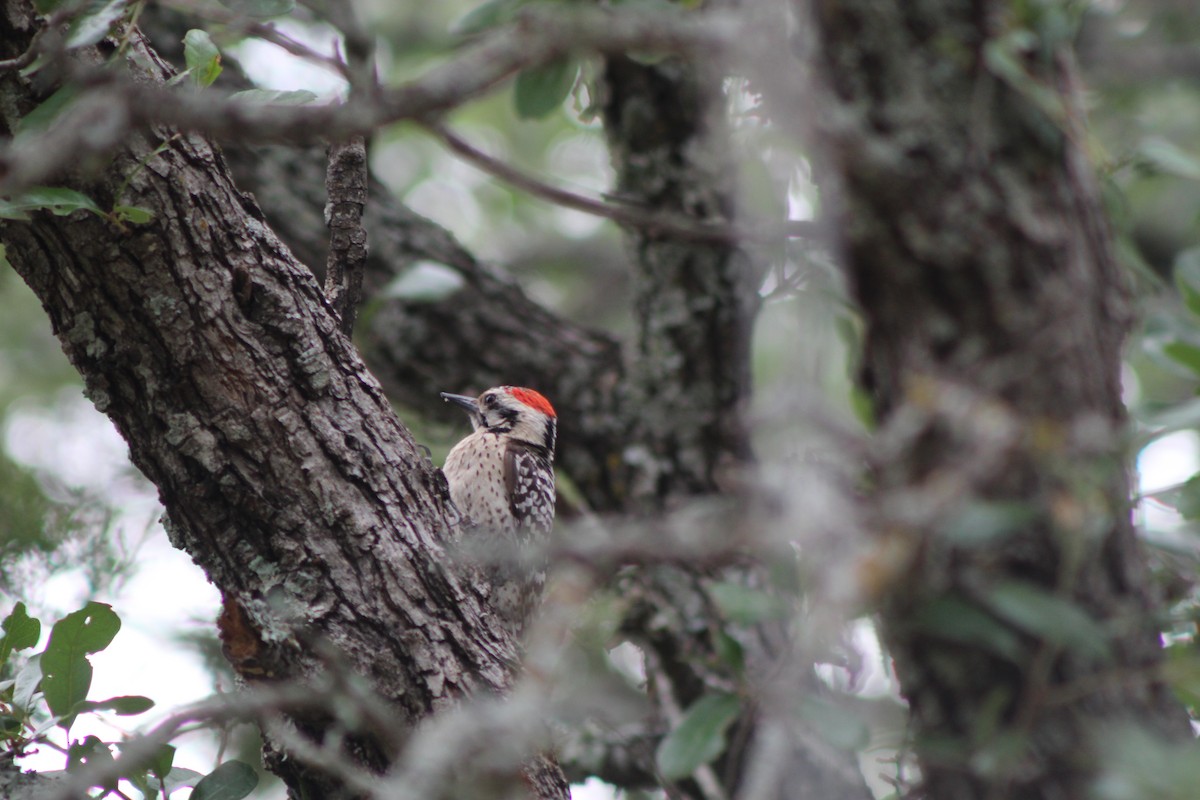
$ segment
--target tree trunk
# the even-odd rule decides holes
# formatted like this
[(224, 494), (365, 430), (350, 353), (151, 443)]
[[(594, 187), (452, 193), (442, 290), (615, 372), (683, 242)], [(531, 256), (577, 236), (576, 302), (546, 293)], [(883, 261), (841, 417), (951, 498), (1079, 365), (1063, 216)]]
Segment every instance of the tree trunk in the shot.
[[(64, 174), (64, 181), (107, 208), (119, 202), (155, 210), (152, 222), (124, 229), (96, 215), (55, 216), (37, 211), (29, 223), (5, 221), (0, 228), (8, 259), (38, 295), (70, 360), (83, 376), (89, 398), (112, 420), (129, 444), (132, 462), (158, 487), (172, 541), (191, 555), (249, 625), (235, 627), (240, 664), (251, 679), (311, 681), (344, 667), (368, 679), (397, 724), (379, 724), (390, 715), (367, 715), (361, 726), (345, 728), (328, 713), (290, 717), (297, 730), (316, 744), (344, 734), (344, 745), (314, 764), (293, 753), (274, 764), (295, 797), (350, 797), (347, 772), (385, 772), (413, 725), (475, 693), (502, 694), (509, 688), (515, 647), (488, 615), (480, 589), (447, 566), (456, 517), (440, 474), (423, 456), (329, 312), (315, 280), (268, 228), (255, 201), (235, 188), (219, 151), (201, 138), (157, 129), (135, 135), (98, 175)], [(6, 2), (0, 37), (4, 58), (26, 49), (38, 23), (28, 2)], [(6, 131), (41, 99), (14, 70), (0, 75)], [(528, 777), (540, 797), (567, 798), (567, 786), (555, 764), (539, 759)], [(160, 82), (168, 70), (134, 33), (127, 67)]]
[[(636, 229), (627, 231), (634, 274), (637, 361), (624, 388), (632, 415), (625, 457), (625, 510), (663, 512), (699, 498), (725, 495), (706, 516), (707, 530), (733, 538), (739, 529), (771, 530), (771, 523), (742, 483), (756, 479), (745, 416), (751, 395), (751, 344), (764, 266), (737, 244), (713, 245)], [(763, 535), (741, 565), (716, 568), (649, 567), (625, 578), (620, 590), (632, 603), (623, 630), (645, 653), (651, 693), (661, 720), (672, 707), (686, 708), (724, 686), (743, 685), (748, 697), (724, 754), (714, 762), (710, 783), (702, 773), (674, 788), (681, 797), (736, 796), (749, 790), (750, 775), (763, 776), (754, 787), (755, 797), (806, 797), (854, 800), (871, 797), (853, 753), (830, 745), (810, 724), (775, 708), (773, 688), (781, 673), (796, 681), (785, 690), (790, 698), (819, 696), (825, 689), (813, 672), (812, 653), (800, 653), (789, 626), (768, 622), (744, 625), (719, 618), (712, 587), (732, 583), (763, 592), (772, 591), (765, 564), (794, 558), (788, 546), (776, 553)], [(736, 170), (726, 118), (720, 57), (704, 65), (673, 59), (647, 65), (626, 57), (610, 57), (604, 66), (603, 107), (606, 133), (617, 177), (616, 193), (626, 201), (710, 223), (740, 223), (735, 196)], [(745, 658), (745, 675), (722, 654), (722, 637), (735, 638)]]
[[(1144, 726), (1180, 740), (1189, 736), (1186, 717), (1156, 676), (1161, 656), (1144, 563), (1131, 522), (1119, 351), (1132, 312), (1091, 168), (1080, 148), (1086, 140), (1069, 55), (1045, 37), (1022, 50), (1006, 32), (1023, 21), (1008, 3), (850, 1), (812, 4), (829, 124), (825, 141), (841, 179), (839, 220), (847, 267), (868, 327), (863, 367), (881, 422), (877, 474), (878, 527), (886, 532), (877, 556), (886, 638), (911, 712), (914, 742), (926, 791), (931, 798), (1085, 798), (1098, 773), (1097, 739), (1122, 723)], [(981, 511), (1002, 522), (979, 540)]]

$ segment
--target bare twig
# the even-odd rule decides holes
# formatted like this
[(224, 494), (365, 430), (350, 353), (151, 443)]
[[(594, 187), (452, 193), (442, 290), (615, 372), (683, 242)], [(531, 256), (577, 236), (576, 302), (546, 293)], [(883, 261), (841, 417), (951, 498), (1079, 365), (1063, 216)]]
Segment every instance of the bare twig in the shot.
[(284, 141), (296, 144), (343, 140), (370, 133), (387, 124), (406, 119), (428, 120), (490, 91), (523, 68), (547, 63), (568, 54), (638, 51), (703, 54), (728, 45), (744, 34), (736, 16), (723, 12), (681, 15), (624, 11), (615, 15), (602, 8), (578, 7), (567, 13), (528, 8), (515, 23), (464, 48), (457, 57), (432, 69), (409, 84), (319, 106), (249, 103), (212, 91), (184, 92), (132, 80), (123, 74), (67, 64), (90, 88), (79, 108), (67, 109), (46, 136), (14, 142), (0, 152), (0, 191), (11, 192), (38, 183), (70, 161), (108, 153), (125, 142), (131, 130), (158, 123), (244, 142)]
[(298, 684), (289, 684), (206, 700), (173, 714), (145, 734), (121, 744), (120, 758), (108, 760), (97, 760), (61, 784), (49, 800), (72, 800), (85, 796), (89, 787), (113, 784), (119, 779), (145, 768), (162, 746), (168, 743), (192, 723), (200, 723), (205, 726), (222, 724), (234, 721), (253, 720), (263, 715), (308, 708), (322, 708), (328, 706), (330, 698), (312, 687)]
[(231, 30), (261, 39), (277, 46), (289, 54), (326, 68), (340, 75), (348, 81), (352, 81), (351, 71), (346, 61), (337, 56), (319, 52), (281, 32), (273, 23), (257, 21), (216, 3), (203, 3), (192, 0), (159, 0), (160, 5), (186, 14), (193, 17), (226, 26)]
[(553, 203), (638, 228), (650, 234), (658, 234), (717, 244), (731, 244), (751, 239), (769, 239), (785, 237), (812, 237), (818, 235), (819, 223), (801, 220), (789, 220), (781, 225), (747, 227), (730, 224), (702, 224), (684, 216), (667, 214), (638, 206), (613, 204), (555, 187), (479, 150), (441, 123), (431, 123), (426, 127), (453, 152), (485, 172), (533, 195)]

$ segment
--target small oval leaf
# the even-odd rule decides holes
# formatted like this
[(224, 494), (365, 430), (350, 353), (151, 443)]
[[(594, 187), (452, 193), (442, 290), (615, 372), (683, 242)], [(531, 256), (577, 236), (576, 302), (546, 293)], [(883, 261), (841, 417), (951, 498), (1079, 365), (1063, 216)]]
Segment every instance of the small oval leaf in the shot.
[(221, 56), (220, 52), (207, 32), (199, 29), (191, 29), (186, 33), (183, 41), (185, 49), (185, 63), (194, 83), (198, 86), (205, 87), (210, 86), (217, 78), (223, 70), (220, 64)]
[(241, 800), (250, 794), (258, 784), (258, 775), (249, 764), (234, 760), (223, 763), (196, 783), (191, 795), (192, 800)]
[(154, 212), (148, 209), (134, 206), (117, 205), (113, 207), (113, 214), (118, 222), (128, 222), (132, 224), (144, 224), (150, 222), (154, 217)]
[(945, 595), (930, 600), (918, 609), (911, 621), (913, 628), (928, 636), (942, 640), (985, 649), (1013, 663), (1021, 663), (1023, 650), (1019, 636), (994, 617), (978, 607), (955, 595)]
[(99, 215), (103, 214), (99, 207), (86, 195), (74, 190), (58, 187), (34, 187), (10, 198), (0, 199), (0, 218), (23, 220), (28, 218), (28, 212), (43, 210), (58, 216), (65, 216), (80, 210), (86, 210)]
[(720, 611), (729, 620), (746, 625), (752, 625), (766, 620), (784, 617), (788, 610), (786, 604), (782, 599), (763, 590), (729, 582), (722, 582), (711, 585), (709, 591)]
[(535, 119), (545, 117), (559, 108), (574, 86), (578, 69), (577, 65), (572, 59), (561, 59), (545, 65), (524, 70), (517, 77), (514, 89), (514, 103), (516, 112), (519, 117), (527, 119)]
[(724, 693), (705, 695), (690, 707), (678, 726), (663, 739), (657, 750), (656, 759), (660, 771), (666, 780), (677, 780), (692, 774), (698, 767), (715, 759), (725, 748), (725, 732), (739, 714), (741, 703), (735, 695)]
[(516, 11), (527, 1), (525, 0), (488, 0), (468, 12), (456, 22), (451, 25), (451, 31), (455, 34), (461, 36), (471, 36), (512, 21)]
[(69, 28), (65, 43), (68, 50), (97, 43), (107, 35), (115, 23), (124, 16), (128, 0), (109, 0), (109, 2), (91, 2), (87, 11), (74, 19)]
[(1091, 658), (1103, 661), (1112, 657), (1108, 631), (1085, 611), (1069, 600), (1031, 583), (1012, 581), (995, 587), (987, 595), (988, 604), (997, 615), (1027, 632)]
[(79, 706), (78, 711), (88, 711), (109, 710), (121, 716), (129, 716), (144, 713), (155, 706), (154, 701), (144, 696), (119, 696), (100, 701), (84, 702)]
[(13, 689), (13, 706), (27, 712), (31, 710), (33, 700), (42, 679), (42, 673), (40, 664), (41, 654), (37, 654), (29, 658), (16, 676)]
[(258, 18), (266, 18), (279, 16), (290, 13), (295, 7), (295, 0), (224, 0), (224, 4), (251, 17)]

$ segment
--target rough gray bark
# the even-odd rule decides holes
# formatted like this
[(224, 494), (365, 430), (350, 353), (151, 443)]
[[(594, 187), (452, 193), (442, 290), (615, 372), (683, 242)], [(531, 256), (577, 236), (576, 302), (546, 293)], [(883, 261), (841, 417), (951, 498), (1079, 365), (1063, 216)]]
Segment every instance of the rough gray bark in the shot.
[(340, 328), (348, 337), (352, 334), (361, 302), (366, 258), (368, 250), (367, 234), (361, 220), (368, 196), (368, 171), (366, 145), (363, 137), (354, 137), (351, 141), (330, 145), (326, 182), (326, 214), (330, 235), (329, 255), (326, 266), (325, 295), (331, 307), (340, 320)]
[[(659, 505), (670, 498), (712, 492), (749, 459), (749, 443), (743, 417), (750, 394), (750, 341), (758, 305), (759, 268), (735, 245), (703, 244), (643, 231), (629, 231), (635, 277), (635, 314), (638, 324), (637, 367), (629, 377), (628, 390), (639, 413), (632, 443), (629, 495), (635, 504)], [(733, 175), (720, 74), (672, 59), (650, 67), (624, 57), (609, 57), (605, 65), (603, 110), (608, 143), (617, 174), (616, 193), (638, 204), (707, 222), (734, 220)]]
[[(1181, 740), (1190, 737), (1186, 717), (1156, 675), (1161, 655), (1142, 556), (1131, 525), (1120, 382), (1120, 347), (1132, 312), (1095, 181), (1080, 146), (1085, 140), (1069, 56), (1051, 44), (1013, 54), (1029, 75), (1017, 81), (990, 71), (985, 54), (1011, 10), (1007, 3), (845, 1), (812, 5), (830, 125), (824, 133), (842, 183), (841, 227), (848, 270), (867, 323), (865, 370), (882, 424), (877, 479), (880, 529), (889, 533), (882, 547), (885, 633), (909, 707), (925, 791), (930, 798), (1084, 798), (1098, 773), (1097, 737), (1126, 722)], [(1013, 588), (1069, 601), (1105, 631), (1110, 656), (1055, 641), (1033, 621), (1014, 621), (998, 598)], [(1010, 531), (981, 547), (957, 535), (956, 518), (982, 504), (1021, 509)], [(989, 625), (990, 649), (929, 623), (934, 613), (966, 607)]]
[[(661, 511), (700, 495), (738, 494), (742, 476), (752, 472), (749, 436), (744, 417), (750, 394), (751, 335), (758, 308), (762, 266), (735, 244), (705, 244), (638, 230), (627, 231), (631, 245), (638, 338), (636, 363), (625, 388), (637, 413), (626, 453), (629, 490), (624, 509)], [(736, 220), (733, 165), (719, 67), (669, 59), (650, 66), (624, 57), (610, 57), (605, 63), (603, 112), (607, 137), (617, 175), (616, 192), (627, 200), (661, 211), (671, 211), (703, 222)], [(757, 552), (741, 566), (713, 570), (660, 567), (644, 569), (624, 580), (621, 591), (634, 600), (623, 630), (645, 650), (651, 689), (661, 713), (674, 704), (685, 708), (715, 689), (742, 681), (767, 704), (772, 676), (783, 671), (797, 680), (788, 693), (819, 694), (823, 690), (783, 624), (738, 625), (721, 622), (709, 591), (715, 582), (734, 582), (765, 591), (769, 586), (762, 564), (781, 553)], [(713, 767), (719, 790), (693, 780), (674, 788), (683, 797), (706, 797), (741, 793), (758, 756), (776, 761), (772, 781), (756, 788), (762, 797), (870, 798), (853, 753), (835, 750), (795, 718), (783, 724), (778, 743), (763, 746), (778, 719), (749, 704), (730, 737), (731, 745)], [(734, 536), (739, 525), (755, 526), (752, 498), (741, 497), (727, 515), (710, 515), (707, 523)], [(721, 656), (717, 630), (738, 640), (747, 660), (744, 677)]]
[[(134, 136), (100, 173), (63, 175), (63, 182), (85, 192), (104, 208), (118, 201), (155, 209), (152, 222), (123, 230), (94, 215), (59, 217), (36, 211), (30, 223), (5, 221), (0, 228), (8, 259), (39, 297), (69, 358), (84, 378), (88, 395), (122, 432), (134, 463), (158, 488), (173, 542), (188, 552), (250, 624), (240, 646), (252, 648), (255, 673), (264, 679), (314, 681), (334, 657), (368, 680), (400, 724), (349, 730), (340, 757), (350, 767), (377, 773), (387, 769), (409, 727), (475, 692), (504, 693), (512, 680), (513, 644), (484, 612), (485, 600), (476, 586), (449, 571), (446, 551), (456, 520), (439, 474), (422, 454), (327, 309), (316, 281), (268, 228), (255, 202), (235, 187), (219, 152), (201, 138), (152, 129)], [(276, 765), (295, 797), (340, 797), (352, 794), (338, 773), (291, 756)], [(0, 21), (0, 50), (8, 58), (24, 51), (38, 24), (29, 4), (12, 0)], [(0, 82), (5, 131), (42, 98), (15, 72), (4, 72)], [(161, 81), (166, 69), (135, 33), (125, 67), (146, 81)], [(556, 765), (540, 759), (528, 777), (543, 797), (567, 797), (567, 787)], [(296, 730), (318, 742), (331, 726), (326, 717), (295, 716)]]

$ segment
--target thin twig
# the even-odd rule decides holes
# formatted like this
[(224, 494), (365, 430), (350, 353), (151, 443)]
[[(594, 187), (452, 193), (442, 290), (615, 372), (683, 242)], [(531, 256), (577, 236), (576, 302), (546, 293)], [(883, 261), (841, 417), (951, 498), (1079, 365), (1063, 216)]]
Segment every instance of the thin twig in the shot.
[(716, 244), (733, 244), (752, 239), (772, 239), (786, 237), (816, 237), (819, 229), (818, 223), (801, 220), (790, 220), (781, 225), (751, 228), (722, 223), (699, 223), (678, 215), (664, 214), (641, 207), (613, 204), (555, 187), (479, 150), (442, 123), (431, 123), (425, 126), (453, 152), (485, 172), (533, 195), (553, 203), (641, 229), (651, 235), (660, 234)]
[(310, 686), (292, 684), (227, 696), (199, 703), (170, 716), (144, 735), (122, 743), (120, 758), (93, 762), (57, 787), (49, 800), (72, 800), (85, 796), (90, 787), (110, 784), (145, 767), (162, 746), (174, 739), (190, 723), (201, 721), (208, 725), (234, 721), (257, 719), (259, 715), (303, 708), (324, 708), (330, 700), (321, 692)]
[(272, 22), (259, 22), (215, 3), (202, 3), (186, 0), (159, 0), (159, 5), (202, 20), (226, 26), (240, 33), (259, 38), (279, 47), (289, 54), (324, 67), (340, 75), (349, 82), (352, 76), (346, 62), (339, 57), (319, 52), (283, 33)]
[(324, 105), (256, 104), (234, 99), (210, 88), (204, 92), (181, 92), (129, 78), (115, 71), (101, 71), (66, 62), (67, 77), (88, 85), (87, 102), (78, 101), (45, 136), (12, 143), (0, 150), (0, 192), (13, 192), (41, 182), (68, 161), (104, 154), (126, 143), (131, 130), (156, 124), (249, 142), (313, 143), (368, 135), (384, 125), (401, 120), (430, 120), (494, 89), (521, 70), (573, 54), (620, 52), (709, 53), (747, 35), (734, 15), (718, 11), (699, 14), (628, 13), (612, 14), (606, 9), (579, 7), (568, 12), (525, 9), (514, 23), (462, 48), (451, 60), (433, 67), (411, 83)]

